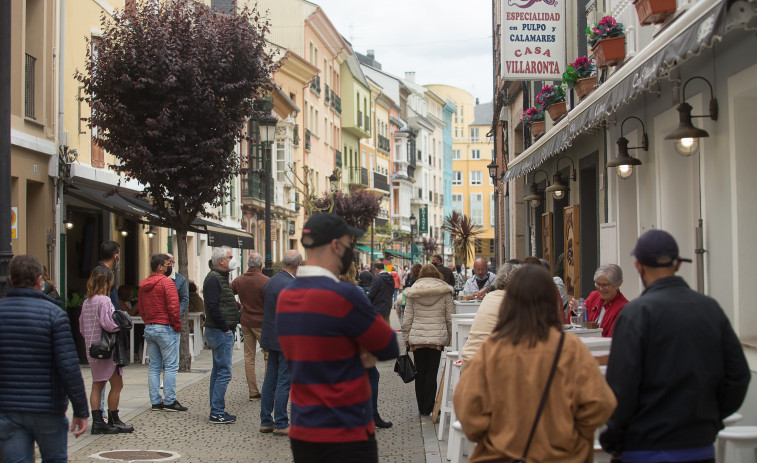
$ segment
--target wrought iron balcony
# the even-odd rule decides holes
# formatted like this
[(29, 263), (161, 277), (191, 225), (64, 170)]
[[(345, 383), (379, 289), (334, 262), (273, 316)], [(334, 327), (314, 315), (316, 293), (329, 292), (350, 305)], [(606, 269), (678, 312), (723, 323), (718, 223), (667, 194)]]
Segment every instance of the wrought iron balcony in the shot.
[(342, 159), (342, 155), (341, 151), (337, 150), (335, 150), (335, 163), (336, 167), (341, 168), (343, 164)]
[(317, 95), (320, 95), (321, 93), (320, 76), (316, 76), (311, 82), (310, 87)]
[(311, 149), (311, 133), (309, 129), (306, 129), (305, 134), (305, 150), (310, 151)]
[(259, 175), (255, 173), (243, 173), (241, 178), (242, 194), (242, 199), (253, 199), (264, 200), (265, 198), (263, 181)]
[(294, 146), (299, 146), (300, 144), (299, 131), (299, 125), (295, 124), (293, 131), (293, 142)]
[(326, 104), (329, 104), (332, 92), (330, 90), (329, 86), (326, 84), (324, 84), (325, 96), (325, 100)]
[(341, 101), (340, 97), (334, 94), (332, 100), (332, 106), (337, 113), (340, 114), (342, 113)]
[(390, 191), (388, 180), (386, 175), (381, 174), (374, 171), (373, 174), (373, 187), (385, 191)]
[(378, 142), (378, 149), (387, 153), (391, 153), (391, 144), (389, 139), (379, 134), (377, 138)]
[(25, 54), (25, 117), (35, 118), (35, 76), (36, 58), (28, 54)]

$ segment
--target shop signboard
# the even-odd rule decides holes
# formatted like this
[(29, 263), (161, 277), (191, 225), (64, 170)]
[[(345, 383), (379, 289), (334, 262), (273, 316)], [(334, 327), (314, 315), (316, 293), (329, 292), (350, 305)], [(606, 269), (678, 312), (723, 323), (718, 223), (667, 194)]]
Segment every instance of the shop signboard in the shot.
[(506, 80), (560, 80), (566, 64), (565, 19), (565, 0), (501, 0), (502, 22), (501, 34), (502, 54), (501, 60), (502, 66), (501, 75)]

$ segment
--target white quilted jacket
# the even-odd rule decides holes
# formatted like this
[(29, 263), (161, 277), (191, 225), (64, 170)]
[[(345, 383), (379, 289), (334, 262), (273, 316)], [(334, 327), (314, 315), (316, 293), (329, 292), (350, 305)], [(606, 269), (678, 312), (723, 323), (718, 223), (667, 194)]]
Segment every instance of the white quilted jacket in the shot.
[(451, 316), (455, 311), (453, 299), (453, 288), (441, 280), (434, 278), (421, 278), (403, 292), (407, 298), (402, 329), (404, 341), (411, 345), (431, 345), (446, 346), (450, 343), (451, 327)]

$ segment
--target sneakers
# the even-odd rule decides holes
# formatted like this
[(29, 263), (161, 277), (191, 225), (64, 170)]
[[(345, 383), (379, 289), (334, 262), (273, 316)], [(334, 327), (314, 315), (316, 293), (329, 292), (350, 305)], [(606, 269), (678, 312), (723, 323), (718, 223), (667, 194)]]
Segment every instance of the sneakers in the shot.
[(164, 409), (164, 405), (162, 402), (158, 404), (152, 404), (152, 406), (151, 410), (154, 411), (161, 411)]
[(213, 424), (230, 424), (236, 422), (236, 416), (223, 412), (225, 413), (215, 415), (211, 414), (209, 418), (209, 422)]
[(385, 421), (377, 414), (375, 415), (374, 416), (374, 422), (376, 427), (379, 428), (384, 429), (391, 428), (394, 424), (390, 421)]
[(273, 435), (278, 436), (288, 436), (289, 434), (289, 428), (287, 425), (287, 427), (279, 429), (275, 429), (273, 432)]
[(268, 426), (260, 426), (260, 428), (259, 429), (261, 433), (270, 433), (274, 432), (274, 426), (272, 425)]
[(178, 401), (179, 400), (175, 400), (172, 404), (163, 404), (163, 406), (162, 410), (171, 412), (180, 411), (186, 411), (189, 409), (188, 408), (181, 405)]

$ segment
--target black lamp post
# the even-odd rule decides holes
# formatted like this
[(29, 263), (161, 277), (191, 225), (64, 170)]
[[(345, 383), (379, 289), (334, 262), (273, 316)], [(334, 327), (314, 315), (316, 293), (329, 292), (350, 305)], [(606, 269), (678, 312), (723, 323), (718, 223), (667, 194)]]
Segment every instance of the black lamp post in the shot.
[(11, 150), (10, 135), (11, 119), (10, 114), (11, 92), (11, 22), (10, 18), (11, 10), (10, 2), (1, 2), (0, 9), (0, 134), (0, 185), (0, 209), (7, 219), (0, 221), (0, 298), (4, 298), (10, 286), (7, 279), (9, 272), (9, 264), (13, 257), (11, 242), (11, 225), (10, 221), (11, 201)]
[(416, 224), (416, 218), (411, 212), (410, 221), (410, 262), (411, 266), (413, 265), (414, 251), (413, 243), (414, 239), (414, 231)]
[(494, 185), (494, 191), (495, 199), (493, 207), (495, 208), (495, 223), (494, 227), (495, 253), (495, 263), (498, 267), (499, 263), (499, 245), (497, 242), (499, 235), (497, 231), (498, 223), (499, 220), (498, 215), (499, 210), (497, 206), (498, 202), (497, 189), (498, 165), (494, 159), (487, 166), (488, 171)]
[(253, 125), (257, 129), (260, 139), (261, 154), (265, 164), (263, 173), (264, 177), (265, 203), (265, 264), (262, 273), (269, 277), (273, 276), (272, 246), (271, 229), (271, 188), (272, 166), (272, 157), (271, 150), (274, 139), (277, 120), (270, 112), (270, 110), (253, 121)]

